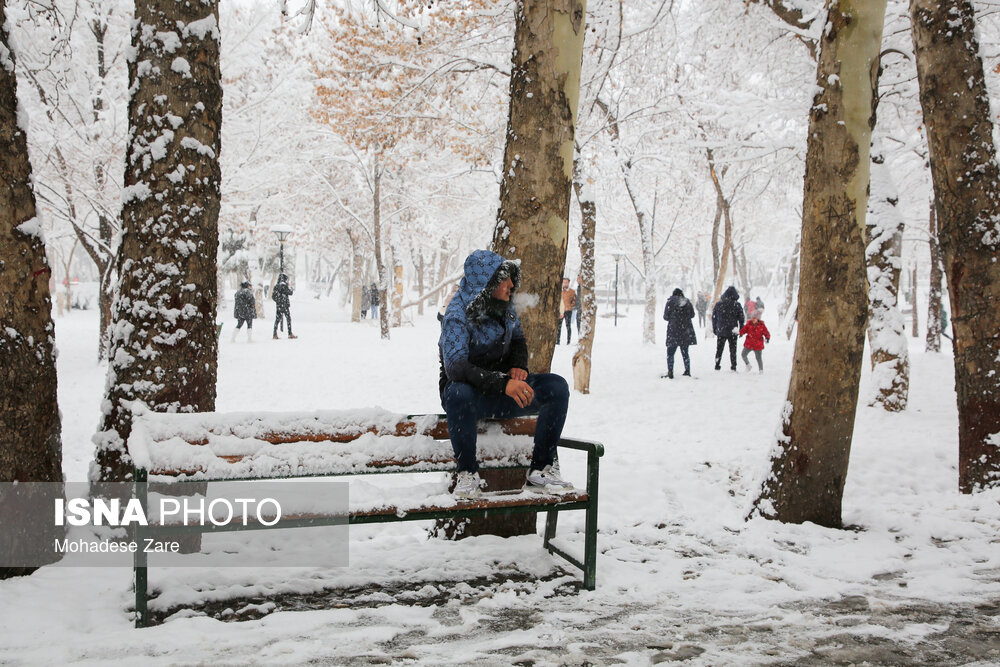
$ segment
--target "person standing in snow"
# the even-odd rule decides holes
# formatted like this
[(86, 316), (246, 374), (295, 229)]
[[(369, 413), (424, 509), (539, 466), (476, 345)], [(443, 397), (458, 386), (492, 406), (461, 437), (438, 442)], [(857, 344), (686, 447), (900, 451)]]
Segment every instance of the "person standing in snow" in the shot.
[(561, 340), (562, 323), (565, 323), (567, 334), (567, 344), (571, 344), (572, 324), (572, 318), (577, 305), (577, 299), (576, 292), (570, 288), (570, 283), (569, 278), (564, 278), (562, 282), (561, 297), (561, 303), (559, 332), (557, 338), (557, 344), (560, 344)]
[(372, 282), (369, 287), (371, 319), (374, 319), (378, 317), (378, 309), (380, 304), (378, 288), (375, 282)]
[(729, 353), (732, 371), (736, 371), (736, 346), (739, 329), (745, 324), (743, 309), (739, 302), (739, 294), (734, 286), (729, 286), (725, 291), (713, 309), (712, 318), (713, 333), (717, 336), (717, 346), (715, 358), (715, 370), (720, 370), (721, 360), (726, 343), (729, 343)]
[(709, 303), (708, 295), (702, 290), (698, 292), (696, 300), (695, 308), (697, 312), (699, 321), (699, 327), (705, 326), (706, 320), (706, 315)]
[(520, 321), (510, 298), (520, 283), (520, 264), (489, 251), (476, 250), (465, 259), (463, 277), (444, 314), (438, 346), (440, 366), (439, 392), (447, 418), (450, 439), (457, 463), (457, 473), (454, 495), (459, 498), (478, 498), (484, 483), (478, 472), (477, 449), (477, 421), (486, 418), (511, 418), (537, 413), (538, 417), (531, 462), (524, 488), (530, 491), (556, 493), (572, 490), (573, 485), (561, 479), (556, 452), (568, 409), (569, 389), (565, 378), (551, 373), (529, 374), (527, 345)]
[(275, 302), (276, 306), (276, 316), (274, 324), (273, 339), (278, 339), (278, 327), (284, 317), (287, 321), (288, 338), (293, 339), (298, 338), (292, 332), (292, 326), (290, 314), (290, 296), (294, 293), (288, 283), (288, 276), (285, 274), (280, 274), (277, 282), (272, 291), (272, 298)]
[(256, 313), (255, 304), (255, 298), (252, 292), (250, 282), (244, 280), (235, 295), (234, 300), (234, 313), (237, 323), (231, 337), (231, 342), (235, 342), (238, 331), (242, 328), (244, 321), (247, 326), (247, 342), (252, 342), (252, 324)]
[(759, 373), (763, 374), (762, 352), (765, 345), (765, 339), (769, 344), (770, 334), (765, 324), (760, 318), (762, 309), (755, 309), (750, 318), (740, 329), (739, 336), (746, 336), (741, 356), (748, 372), (752, 369), (748, 357), (749, 353), (753, 351), (756, 358)]
[(697, 344), (693, 323), (695, 313), (693, 305), (684, 295), (680, 288), (676, 288), (666, 303), (662, 318), (668, 322), (666, 335), (667, 357), (667, 378), (674, 378), (673, 371), (675, 354), (679, 346), (684, 366), (683, 376), (691, 377), (688, 347)]
[(367, 315), (367, 312), (370, 306), (370, 291), (367, 286), (363, 286), (362, 291), (360, 309), (360, 315), (362, 319), (365, 319)]

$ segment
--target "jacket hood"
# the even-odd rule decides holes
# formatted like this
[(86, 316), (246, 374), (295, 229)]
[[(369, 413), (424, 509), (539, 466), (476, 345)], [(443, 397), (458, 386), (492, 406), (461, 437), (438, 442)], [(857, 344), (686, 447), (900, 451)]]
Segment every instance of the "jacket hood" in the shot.
[(721, 298), (726, 300), (739, 301), (739, 294), (734, 286), (729, 286), (723, 293)]
[(486, 306), (493, 291), (506, 277), (510, 277), (516, 290), (520, 283), (520, 260), (507, 260), (492, 251), (476, 250), (467, 257), (464, 266), (464, 274), (455, 297), (465, 310), (468, 317), (474, 321), (485, 316)]

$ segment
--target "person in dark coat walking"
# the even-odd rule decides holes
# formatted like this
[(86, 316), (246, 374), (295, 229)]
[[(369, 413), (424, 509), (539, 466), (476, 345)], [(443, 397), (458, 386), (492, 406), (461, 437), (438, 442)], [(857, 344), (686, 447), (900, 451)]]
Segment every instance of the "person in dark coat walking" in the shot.
[(251, 289), (251, 283), (247, 281), (243, 281), (234, 298), (234, 316), (237, 320), (237, 324), (231, 337), (231, 342), (235, 342), (237, 333), (241, 329), (244, 322), (247, 324), (247, 342), (253, 342), (252, 337), (252, 324), (256, 313), (255, 306), (255, 299)]
[(378, 288), (375, 282), (372, 282), (369, 287), (370, 299), (370, 307), (371, 319), (374, 319), (378, 317), (378, 309), (380, 304)]
[(737, 371), (736, 360), (736, 347), (739, 329), (743, 326), (745, 320), (743, 309), (739, 301), (739, 294), (734, 286), (729, 286), (725, 291), (713, 309), (712, 318), (713, 333), (717, 336), (717, 346), (715, 360), (715, 370), (720, 370), (722, 354), (725, 346), (728, 341), (731, 366), (732, 371)]
[(675, 353), (679, 346), (684, 366), (683, 376), (690, 376), (690, 360), (688, 347), (697, 344), (693, 323), (695, 312), (693, 305), (684, 295), (681, 289), (676, 288), (666, 303), (662, 318), (668, 322), (666, 337), (668, 371), (665, 377), (673, 379), (673, 373)]
[(477, 448), (477, 421), (486, 417), (509, 418), (538, 413), (531, 462), (525, 485), (525, 490), (558, 493), (573, 489), (572, 485), (560, 478), (556, 451), (568, 410), (569, 388), (565, 379), (553, 373), (529, 373), (527, 342), (510, 297), (520, 284), (520, 264), (487, 250), (475, 250), (464, 262), (464, 276), (444, 315), (438, 344), (441, 367), (439, 389), (458, 470), (454, 495), (460, 498), (472, 498), (480, 495), (483, 483), (478, 473)]
[(292, 326), (290, 314), (290, 296), (294, 293), (288, 283), (288, 276), (285, 274), (280, 274), (277, 282), (272, 291), (272, 298), (275, 302), (276, 306), (276, 315), (273, 332), (273, 338), (278, 340), (278, 328), (283, 318), (287, 320), (288, 339), (293, 339), (298, 338), (292, 332)]

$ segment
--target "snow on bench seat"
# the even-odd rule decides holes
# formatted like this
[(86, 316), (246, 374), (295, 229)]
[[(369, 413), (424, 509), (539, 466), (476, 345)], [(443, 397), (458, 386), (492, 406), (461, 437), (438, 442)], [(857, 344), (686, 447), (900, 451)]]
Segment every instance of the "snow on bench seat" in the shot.
[[(135, 466), (151, 474), (150, 482), (280, 478), (302, 476), (358, 474), (402, 470), (409, 472), (452, 470), (454, 466), (453, 454), (446, 431), (437, 414), (413, 417), (376, 408), (361, 410), (339, 411), (252, 413), (143, 413), (136, 418), (128, 446)], [(528, 466), (533, 445), (531, 435), (510, 435), (519, 428), (507, 424), (487, 423), (478, 443), (479, 457), (485, 467)], [(521, 420), (520, 433), (531, 433), (534, 427), (534, 419)]]

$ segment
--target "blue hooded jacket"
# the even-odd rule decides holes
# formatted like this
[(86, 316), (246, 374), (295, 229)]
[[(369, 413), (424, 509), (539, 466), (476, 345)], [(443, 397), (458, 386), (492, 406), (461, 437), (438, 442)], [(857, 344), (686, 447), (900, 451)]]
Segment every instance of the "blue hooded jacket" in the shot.
[(511, 302), (501, 309), (491, 308), (492, 293), (507, 276), (513, 280), (515, 290), (520, 284), (519, 264), (490, 251), (476, 250), (467, 257), (464, 267), (464, 276), (443, 317), (439, 342), (441, 373), (439, 389), (442, 394), (448, 382), (464, 382), (487, 394), (503, 394), (510, 378), (508, 374), (511, 368), (527, 369), (527, 347), (521, 324)]

